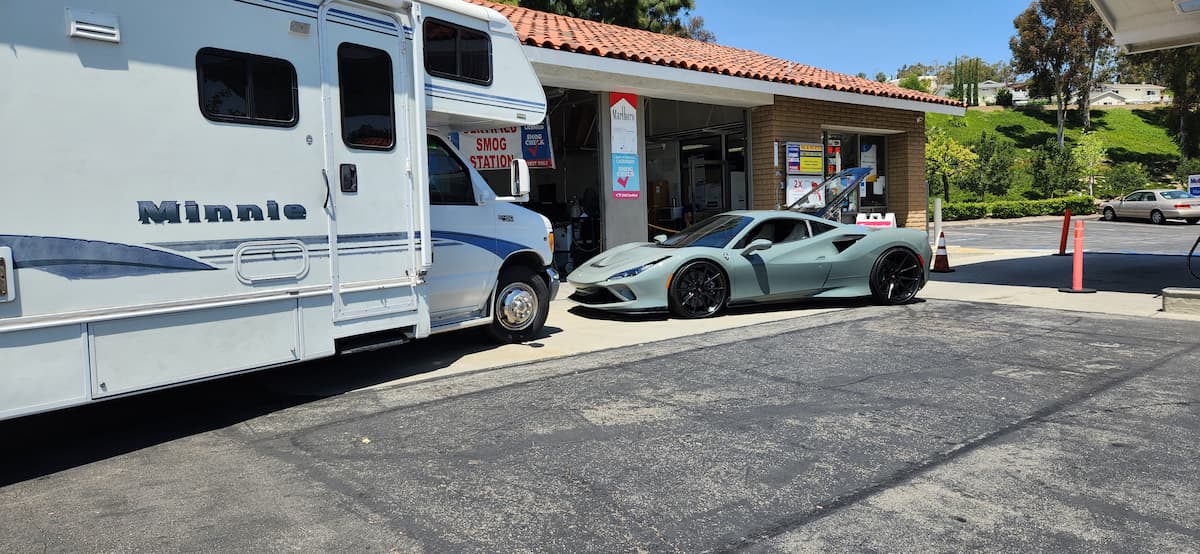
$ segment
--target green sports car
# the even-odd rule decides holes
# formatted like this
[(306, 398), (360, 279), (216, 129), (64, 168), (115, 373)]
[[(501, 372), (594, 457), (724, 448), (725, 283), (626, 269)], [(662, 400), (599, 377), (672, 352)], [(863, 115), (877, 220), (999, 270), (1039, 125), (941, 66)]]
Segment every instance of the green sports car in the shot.
[(911, 301), (928, 280), (928, 262), (932, 255), (926, 232), (909, 229), (877, 229), (836, 223), (816, 216), (792, 211), (733, 211), (710, 217), (669, 238), (657, 237), (658, 242), (625, 244), (604, 252), (572, 272), (567, 279), (576, 289), (570, 298), (590, 308), (622, 312), (650, 312), (668, 310), (682, 318), (700, 318), (715, 315), (728, 305), (787, 301), (804, 298), (855, 297), (871, 296), (883, 304), (902, 304)]

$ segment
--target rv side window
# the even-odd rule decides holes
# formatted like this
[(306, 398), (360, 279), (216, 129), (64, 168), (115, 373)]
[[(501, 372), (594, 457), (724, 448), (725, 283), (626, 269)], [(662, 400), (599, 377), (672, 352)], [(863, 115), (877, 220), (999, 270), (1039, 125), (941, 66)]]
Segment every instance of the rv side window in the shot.
[(470, 177), (470, 173), (462, 163), (439, 138), (430, 135), (427, 140), (428, 146), (429, 179), (430, 185), (430, 204), (451, 205), (475, 205), (476, 201)]
[(431, 74), (451, 79), (486, 85), (490, 85), (492, 81), (492, 58), (490, 37), (487, 33), (433, 19), (427, 19), (423, 27), (426, 70)]
[(196, 60), (200, 107), (202, 113), (208, 120), (256, 125), (291, 127), (297, 125), (297, 79), (294, 66), (285, 60), (212, 48), (203, 48), (197, 53)]
[(341, 106), (342, 137), (346, 145), (355, 148), (375, 150), (391, 150), (395, 142), (395, 129), (392, 60), (386, 51), (349, 43), (342, 43), (338, 49), (338, 71)]

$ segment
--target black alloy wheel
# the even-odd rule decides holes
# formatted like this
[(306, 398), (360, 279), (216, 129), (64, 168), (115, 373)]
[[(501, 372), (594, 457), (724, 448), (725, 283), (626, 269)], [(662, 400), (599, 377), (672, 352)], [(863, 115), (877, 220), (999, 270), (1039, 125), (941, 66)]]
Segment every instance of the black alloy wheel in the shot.
[(1165, 223), (1166, 219), (1161, 211), (1157, 210), (1153, 210), (1150, 215), (1150, 221), (1155, 224), (1161, 224)]
[(669, 292), (670, 310), (677, 316), (690, 319), (709, 317), (718, 314), (724, 306), (729, 296), (728, 280), (723, 272), (711, 262), (703, 261), (694, 261), (686, 264), (677, 271), (672, 280)]
[(1108, 221), (1115, 221), (1116, 217), (1115, 210), (1110, 207), (1106, 207), (1103, 211), (1103, 220)]
[(877, 302), (887, 305), (898, 305), (910, 302), (921, 288), (924, 275), (923, 269), (916, 254), (906, 248), (897, 247), (886, 251), (877, 259), (870, 277), (870, 286), (872, 294)]

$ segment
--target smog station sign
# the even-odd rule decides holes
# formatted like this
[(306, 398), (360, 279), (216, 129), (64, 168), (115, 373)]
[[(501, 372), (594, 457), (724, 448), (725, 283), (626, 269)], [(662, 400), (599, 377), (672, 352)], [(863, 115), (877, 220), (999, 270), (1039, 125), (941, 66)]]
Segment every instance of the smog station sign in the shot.
[(1200, 197), (1200, 175), (1188, 175), (1188, 188), (1189, 194), (1193, 196)]
[(548, 127), (544, 124), (508, 127), (450, 133), (450, 139), (476, 170), (507, 170), (514, 159), (525, 159), (530, 169), (554, 169), (555, 165)]

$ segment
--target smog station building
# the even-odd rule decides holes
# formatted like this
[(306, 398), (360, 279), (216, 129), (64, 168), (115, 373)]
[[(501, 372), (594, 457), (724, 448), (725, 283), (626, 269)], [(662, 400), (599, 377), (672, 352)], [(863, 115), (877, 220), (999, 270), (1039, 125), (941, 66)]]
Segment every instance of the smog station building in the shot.
[[(853, 207), (858, 213), (892, 213), (899, 226), (925, 228), (928, 200), (924, 174), (924, 115), (928, 112), (961, 115), (965, 109), (955, 101), (878, 82), (831, 72), (750, 51), (477, 0), (470, 0), (497, 10), (511, 21), (546, 91), (547, 115), (543, 126), (502, 131), (526, 149), (534, 184), (529, 205), (555, 223), (559, 266), (577, 265), (603, 249), (673, 231), (713, 214), (736, 209), (776, 209), (825, 176), (853, 166), (874, 167), (875, 173)], [(458, 145), (497, 190), (506, 190), (508, 171), (488, 171), (506, 165), (492, 153), (479, 151), (500, 144), (486, 136), (461, 134)]]

